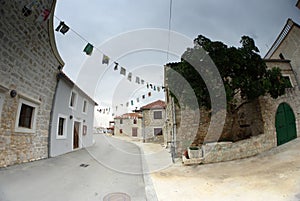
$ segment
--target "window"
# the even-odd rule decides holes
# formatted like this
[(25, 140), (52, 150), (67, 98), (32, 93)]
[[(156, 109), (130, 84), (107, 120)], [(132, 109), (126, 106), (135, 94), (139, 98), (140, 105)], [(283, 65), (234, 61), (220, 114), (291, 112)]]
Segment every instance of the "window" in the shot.
[(154, 111), (154, 119), (162, 119), (162, 111)]
[(17, 115), (15, 128), (16, 132), (20, 132), (31, 133), (35, 132), (36, 117), (37, 113), (37, 109), (38, 105), (29, 101), (22, 99), (20, 99), (18, 109)]
[(288, 75), (283, 75), (283, 80), (285, 83), (287, 88), (293, 88), (293, 86), (291, 82), (290, 76)]
[(120, 124), (123, 124), (123, 119), (120, 119)]
[(87, 113), (87, 101), (85, 99), (83, 102), (83, 110), (82, 108), (83, 113)]
[(123, 132), (123, 130), (121, 129), (119, 131), (121, 135)]
[(75, 92), (71, 92), (70, 102), (70, 106), (71, 108), (75, 108), (77, 100), (77, 94)]
[(31, 129), (33, 125), (32, 126), (33, 117), (34, 107), (24, 104), (22, 104), (20, 113), (18, 126), (21, 127)]
[(57, 136), (58, 139), (65, 139), (67, 136), (67, 130), (66, 132), (67, 126), (66, 127), (67, 123), (67, 117), (63, 115), (59, 115), (58, 117), (58, 121)]
[(84, 137), (87, 133), (87, 125), (83, 125), (83, 135)]
[(137, 119), (133, 119), (133, 124), (137, 124)]
[(155, 137), (157, 135), (163, 135), (163, 133), (162, 128), (154, 128), (154, 133)]

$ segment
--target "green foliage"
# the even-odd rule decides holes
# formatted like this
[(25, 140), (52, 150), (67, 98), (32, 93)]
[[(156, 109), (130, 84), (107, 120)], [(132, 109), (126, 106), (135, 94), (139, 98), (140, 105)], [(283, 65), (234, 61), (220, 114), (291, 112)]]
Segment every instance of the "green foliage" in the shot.
[[(182, 56), (182, 60), (178, 63), (168, 64), (172, 70), (167, 71), (168, 85), (183, 92), (180, 96), (173, 94), (180, 101), (186, 105), (190, 105), (191, 102), (190, 97), (191, 94), (185, 94), (185, 86), (175, 78), (177, 72), (187, 81), (194, 91), (195, 95), (196, 95), (199, 106), (211, 107), (211, 98), (218, 98), (210, 96), (208, 83), (214, 81), (216, 75), (210, 66), (214, 63), (218, 70), (222, 79), (226, 92), (227, 103), (230, 109), (236, 108), (237, 98), (237, 93), (245, 101), (251, 101), (259, 97), (268, 93), (275, 99), (285, 93), (285, 88), (287, 88), (288, 84), (283, 78), (279, 68), (274, 68), (268, 71), (264, 61), (258, 53), (259, 51), (253, 39), (247, 36), (243, 36), (240, 42), (242, 46), (238, 48), (234, 47), (229, 47), (221, 42), (217, 41), (213, 41), (201, 35), (199, 35), (194, 41), (194, 48), (189, 48)], [(211, 86), (217, 88), (217, 84)], [(207, 53), (210, 57), (206, 56)]]

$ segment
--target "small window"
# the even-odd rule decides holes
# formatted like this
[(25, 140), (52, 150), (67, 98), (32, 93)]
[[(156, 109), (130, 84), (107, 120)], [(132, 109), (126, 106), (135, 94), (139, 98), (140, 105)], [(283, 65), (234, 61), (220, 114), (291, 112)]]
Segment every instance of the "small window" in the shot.
[(283, 78), (286, 88), (293, 88), (293, 86), (291, 82), (290, 76), (286, 75), (283, 75)]
[(57, 136), (57, 138), (66, 138), (67, 134), (67, 130), (66, 132), (67, 126), (66, 128), (67, 122), (67, 117), (62, 115), (59, 115), (58, 120)]
[(123, 130), (121, 129), (119, 131), (121, 135), (123, 132)]
[(87, 133), (87, 125), (83, 125), (83, 135), (84, 137)]
[(83, 102), (83, 111), (82, 109), (83, 113), (87, 113), (87, 101), (85, 99)]
[(18, 126), (24, 128), (32, 129), (32, 126), (34, 111), (35, 108), (31, 106), (27, 105), (23, 103), (21, 107), (21, 109), (20, 113)]
[(123, 124), (123, 119), (120, 119), (120, 124)]
[(155, 137), (157, 135), (163, 135), (163, 133), (162, 128), (154, 128), (154, 133)]
[(154, 119), (162, 119), (162, 111), (154, 111)]
[(77, 94), (75, 92), (71, 92), (70, 103), (70, 107), (73, 108), (76, 106), (76, 103), (77, 99), (76, 101), (77, 97)]
[(16, 132), (20, 132), (31, 133), (35, 132), (35, 127), (37, 111), (37, 107), (38, 107), (36, 104), (26, 100), (22, 99), (20, 99), (17, 116), (16, 121), (17, 119), (15, 126)]
[(133, 119), (133, 124), (137, 124), (137, 119)]

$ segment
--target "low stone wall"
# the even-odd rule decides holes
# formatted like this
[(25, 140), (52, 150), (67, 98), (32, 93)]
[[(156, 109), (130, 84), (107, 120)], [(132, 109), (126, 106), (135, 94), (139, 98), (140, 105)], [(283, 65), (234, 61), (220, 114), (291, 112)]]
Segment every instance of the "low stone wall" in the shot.
[(258, 136), (254, 136), (249, 139), (239, 141), (234, 143), (228, 142), (210, 143), (203, 145), (202, 144), (203, 159), (204, 157), (203, 163), (211, 163), (227, 161), (245, 158), (249, 157), (254, 156), (262, 152), (269, 150), (275, 146), (274, 139), (274, 137), (262, 134)]

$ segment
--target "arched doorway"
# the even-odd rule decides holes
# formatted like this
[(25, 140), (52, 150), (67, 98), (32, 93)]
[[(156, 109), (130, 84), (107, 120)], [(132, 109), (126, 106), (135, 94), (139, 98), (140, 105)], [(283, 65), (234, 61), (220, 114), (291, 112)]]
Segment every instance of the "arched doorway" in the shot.
[(281, 103), (278, 107), (276, 114), (275, 124), (276, 128), (277, 138), (277, 144), (278, 146), (288, 142), (296, 138), (297, 138), (296, 124), (295, 117), (294, 113), (291, 107), (286, 103)]

